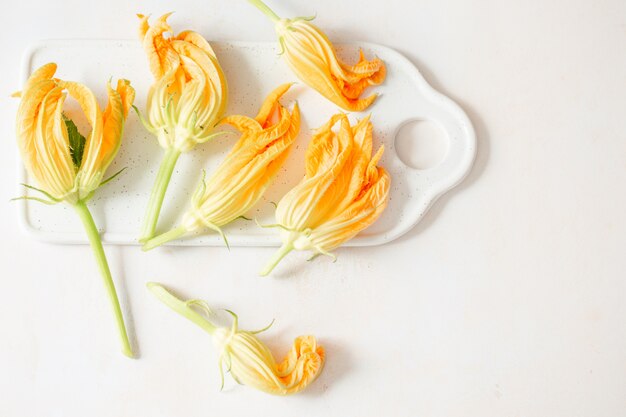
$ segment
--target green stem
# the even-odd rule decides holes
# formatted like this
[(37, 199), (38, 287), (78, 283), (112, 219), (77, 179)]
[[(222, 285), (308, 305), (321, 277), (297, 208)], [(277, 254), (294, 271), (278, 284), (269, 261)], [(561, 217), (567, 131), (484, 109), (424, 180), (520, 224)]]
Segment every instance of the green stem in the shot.
[(168, 242), (179, 238), (185, 235), (188, 232), (184, 226), (179, 226), (179, 227), (172, 229), (145, 242), (141, 249), (144, 251), (148, 251)]
[(248, 0), (248, 1), (272, 20), (272, 22), (276, 23), (281, 18), (275, 13), (264, 3), (260, 0)]
[(271, 257), (269, 261), (259, 274), (262, 276), (267, 276), (284, 257), (294, 249), (293, 243), (290, 241), (284, 243), (274, 255)]
[(143, 243), (153, 237), (155, 232), (164, 197), (170, 181), (176, 163), (180, 155), (180, 151), (171, 147), (166, 152), (161, 164), (154, 184), (151, 193), (143, 224), (139, 241)]
[(160, 284), (155, 282), (148, 282), (146, 285), (149, 290), (162, 302), (176, 312), (185, 317), (206, 331), (207, 333), (212, 334), (216, 328), (213, 324), (209, 322), (206, 318), (194, 310), (189, 303), (181, 300), (168, 291), (167, 289)]
[(99, 233), (89, 210), (84, 201), (80, 201), (73, 206), (78, 214), (83, 224), (88, 237), (104, 283), (115, 318), (119, 336), (122, 344), (122, 351), (124, 355), (133, 358), (133, 352), (127, 334), (121, 309), (104, 250), (102, 244)]

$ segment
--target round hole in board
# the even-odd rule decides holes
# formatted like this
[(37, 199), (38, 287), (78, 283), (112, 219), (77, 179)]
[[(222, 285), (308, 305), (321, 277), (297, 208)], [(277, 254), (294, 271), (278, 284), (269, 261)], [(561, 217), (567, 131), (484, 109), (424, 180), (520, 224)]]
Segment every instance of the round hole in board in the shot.
[(406, 165), (414, 169), (423, 170), (435, 167), (441, 163), (446, 155), (448, 149), (449, 141), (446, 132), (437, 124), (431, 121), (422, 119), (408, 121), (401, 125), (395, 136), (395, 147), (396, 153), (402, 162)]

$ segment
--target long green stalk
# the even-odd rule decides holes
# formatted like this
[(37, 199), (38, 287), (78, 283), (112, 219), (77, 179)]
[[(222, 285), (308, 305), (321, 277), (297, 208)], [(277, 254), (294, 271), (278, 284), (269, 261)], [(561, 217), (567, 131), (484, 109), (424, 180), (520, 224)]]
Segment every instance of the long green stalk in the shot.
[(275, 23), (279, 20), (280, 20), (280, 17), (274, 12), (264, 3), (260, 0), (248, 0), (248, 1), (263, 13), (267, 16)]
[(294, 248), (292, 241), (287, 241), (281, 246), (277, 252), (275, 252), (260, 273), (261, 276), (267, 276), (286, 255), (291, 252)]
[(146, 285), (149, 290), (161, 301), (173, 310), (191, 321), (203, 329), (210, 334), (214, 334), (215, 326), (199, 313), (193, 310), (192, 305), (198, 302), (193, 300), (189, 301), (183, 301), (179, 299), (171, 293), (160, 284), (155, 282), (148, 282)]
[(117, 295), (99, 233), (95, 224), (92, 216), (84, 201), (80, 201), (73, 206), (78, 214), (83, 224), (91, 245), (92, 250), (97, 262), (101, 275), (115, 318), (119, 337), (122, 344), (122, 350), (123, 354), (129, 357), (133, 358), (133, 352), (128, 337), (122, 313)]
[(168, 242), (179, 238), (185, 235), (188, 231), (182, 226), (180, 226), (146, 241), (142, 247), (142, 251), (148, 251)]
[(159, 168), (155, 182), (152, 189), (146, 212), (143, 223), (139, 240), (142, 244), (154, 236), (155, 231), (165, 195), (175, 166), (180, 155), (180, 151), (170, 147), (166, 152)]

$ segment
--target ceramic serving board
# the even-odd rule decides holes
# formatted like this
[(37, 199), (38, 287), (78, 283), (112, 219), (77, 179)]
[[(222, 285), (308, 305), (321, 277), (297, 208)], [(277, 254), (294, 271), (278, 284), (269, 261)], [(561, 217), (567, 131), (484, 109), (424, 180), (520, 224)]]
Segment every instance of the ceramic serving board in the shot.
[[(368, 57), (377, 56), (386, 62), (388, 74), (384, 84), (375, 88), (381, 95), (365, 114), (349, 114), (353, 122), (370, 112), (374, 130), (375, 149), (384, 143), (386, 149), (381, 163), (390, 173), (392, 180), (389, 205), (378, 221), (346, 244), (352, 246), (379, 245), (395, 239), (414, 227), (437, 198), (460, 182), (471, 168), (476, 149), (475, 135), (469, 119), (455, 103), (430, 87), (413, 64), (396, 51), (380, 45), (361, 43), (338, 45), (339, 56), (349, 61), (357, 60), (359, 47), (363, 48)], [(120, 176), (97, 191), (90, 205), (104, 242), (114, 244), (136, 244), (142, 218), (163, 152), (154, 137), (144, 129), (135, 114), (130, 113), (119, 154), (109, 169), (110, 174), (127, 167)], [(99, 98), (102, 106), (106, 103), (105, 83), (110, 78), (129, 78), (137, 91), (135, 105), (144, 110), (148, 89), (153, 81), (145, 55), (138, 41), (89, 40), (45, 41), (31, 47), (24, 55), (22, 77), (24, 82), (33, 70), (48, 62), (57, 62), (59, 78), (82, 82), (91, 88)], [(253, 42), (212, 42), (228, 81), (230, 98), (226, 113), (254, 116), (265, 96), (279, 84), (298, 80), (278, 55), (276, 44)], [(313, 128), (323, 125), (339, 108), (299, 81), (282, 100), (289, 108), (297, 99), (302, 113), (301, 131), (285, 165), (264, 197), (247, 215), (262, 223), (273, 223), (274, 203), (304, 176), (304, 153)], [(177, 223), (200, 179), (203, 168), (209, 176), (238, 137), (234, 132), (195, 148), (179, 158), (164, 204), (157, 232), (168, 230)], [(32, 201), (17, 202), (20, 221), (26, 231), (41, 240), (59, 243), (88, 243), (78, 219), (67, 205), (46, 206)], [(440, 131), (446, 143), (441, 161), (426, 169), (413, 168), (402, 161), (412, 161), (413, 155), (402, 155), (396, 139), (407, 134), (403, 126), (412, 121), (426, 121)], [(271, 246), (280, 244), (276, 230), (259, 228), (254, 222), (240, 219), (224, 227), (231, 246)], [(207, 232), (169, 243), (175, 245), (224, 245), (218, 235)], [(68, 99), (67, 114), (86, 130), (77, 105)], [(24, 170), (20, 168), (19, 176), (22, 182), (30, 183)], [(429, 138), (414, 138), (421, 144), (428, 143)], [(17, 195), (28, 195), (27, 190), (20, 188)]]

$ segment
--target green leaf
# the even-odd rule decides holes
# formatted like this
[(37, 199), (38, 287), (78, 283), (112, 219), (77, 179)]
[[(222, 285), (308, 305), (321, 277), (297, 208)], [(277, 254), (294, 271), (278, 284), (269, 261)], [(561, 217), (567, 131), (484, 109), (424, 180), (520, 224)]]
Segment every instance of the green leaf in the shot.
[(63, 119), (65, 123), (68, 135), (70, 150), (73, 162), (76, 168), (80, 168), (81, 163), (86, 139), (78, 130), (78, 129), (74, 122), (70, 119), (63, 115)]

